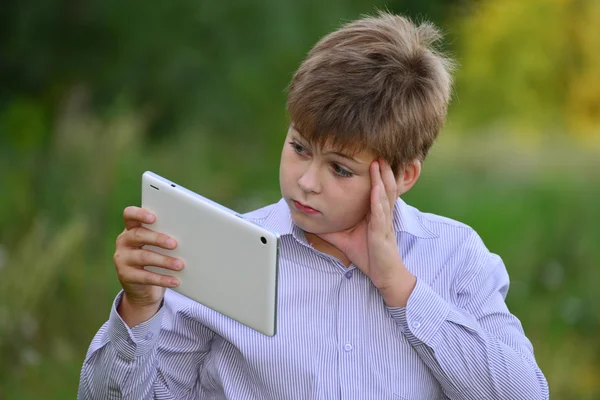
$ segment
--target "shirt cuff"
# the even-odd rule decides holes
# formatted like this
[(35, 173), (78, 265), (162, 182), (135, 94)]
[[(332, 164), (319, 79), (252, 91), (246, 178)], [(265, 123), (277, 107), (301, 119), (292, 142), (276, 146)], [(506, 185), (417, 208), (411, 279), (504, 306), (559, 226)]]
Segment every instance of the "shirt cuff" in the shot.
[(157, 313), (150, 319), (132, 328), (125, 323), (117, 311), (118, 306), (122, 299), (124, 291), (121, 291), (115, 299), (108, 322), (108, 334), (110, 341), (115, 347), (119, 355), (126, 361), (131, 361), (133, 358), (145, 355), (153, 349), (158, 339), (161, 327), (163, 311), (162, 303)]
[(396, 322), (403, 332), (411, 345), (415, 346), (425, 344), (434, 348), (436, 335), (450, 314), (451, 306), (427, 284), (418, 279), (415, 287), (409, 297), (406, 307), (388, 307), (389, 313)]

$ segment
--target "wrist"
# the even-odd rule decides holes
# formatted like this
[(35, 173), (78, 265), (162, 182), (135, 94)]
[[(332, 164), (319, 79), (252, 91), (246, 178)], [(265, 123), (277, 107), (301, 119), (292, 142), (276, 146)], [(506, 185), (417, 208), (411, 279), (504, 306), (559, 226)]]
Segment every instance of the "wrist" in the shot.
[(118, 306), (117, 307), (117, 311), (125, 323), (131, 328), (132, 328), (150, 319), (157, 313), (161, 306), (162, 300), (156, 303), (144, 304), (140, 304), (130, 301), (126, 293), (124, 293)]
[(417, 278), (404, 267), (404, 270), (400, 272), (396, 278), (387, 285), (379, 289), (384, 301), (388, 307), (406, 307), (408, 300), (416, 285)]

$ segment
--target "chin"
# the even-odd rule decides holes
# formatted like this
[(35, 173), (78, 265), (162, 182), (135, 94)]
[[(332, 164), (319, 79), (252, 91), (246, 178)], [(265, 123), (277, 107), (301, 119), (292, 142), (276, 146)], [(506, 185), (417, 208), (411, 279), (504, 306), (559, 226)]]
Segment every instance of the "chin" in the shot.
[(292, 220), (294, 224), (302, 230), (302, 231), (310, 233), (316, 233), (320, 230), (314, 228), (318, 228), (314, 224), (308, 223), (307, 221), (303, 221), (301, 218), (293, 217), (292, 215)]
[(328, 233), (331, 231), (321, 226), (315, 223), (311, 223), (311, 221), (307, 221), (300, 217), (300, 218), (292, 216), (292, 220), (295, 225), (303, 231), (308, 233), (317, 234)]
[(292, 217), (292, 220), (296, 226), (298, 226), (302, 231), (313, 234), (317, 235), (337, 232), (344, 231), (350, 228), (337, 227), (329, 225), (328, 226), (324, 226), (320, 224), (312, 223), (301, 218), (296, 218)]

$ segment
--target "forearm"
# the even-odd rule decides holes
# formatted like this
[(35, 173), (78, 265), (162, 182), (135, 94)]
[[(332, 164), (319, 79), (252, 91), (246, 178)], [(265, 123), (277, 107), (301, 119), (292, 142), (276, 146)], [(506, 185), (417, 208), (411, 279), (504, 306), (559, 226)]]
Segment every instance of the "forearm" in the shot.
[[(124, 323), (120, 321), (120, 327), (112, 314), (111, 319), (102, 327), (92, 342), (81, 371), (78, 398), (87, 400), (98, 399), (154, 399), (153, 388), (158, 373), (156, 343), (154, 335), (158, 338), (160, 329), (160, 321), (149, 321), (149, 326), (145, 327), (148, 332), (144, 336), (150, 340), (136, 340), (131, 338)], [(152, 328), (156, 328), (158, 324), (158, 332), (152, 332)], [(155, 322), (154, 327), (150, 325)]]
[(130, 399), (138, 399), (142, 400), (154, 398), (154, 384), (158, 372), (155, 361), (156, 351), (131, 359), (123, 358), (115, 346), (108, 342), (103, 347), (91, 352), (85, 360), (81, 372), (78, 396), (79, 400)]
[(390, 312), (403, 331), (406, 338), (439, 381), (448, 397), (452, 399), (472, 399), (476, 398), (495, 399), (548, 399), (547, 382), (534, 360), (530, 344), (523, 334), (515, 317), (508, 313), (495, 312), (479, 320), (469, 313), (445, 301), (424, 283), (418, 282), (406, 308), (391, 308)]
[(179, 295), (166, 296), (164, 304), (158, 312), (148, 320), (130, 328), (117, 312), (122, 298), (119, 294), (112, 308), (109, 320), (95, 336), (90, 347), (82, 368), (78, 399), (133, 399), (137, 400), (154, 399), (186, 399), (197, 394), (190, 392), (197, 387), (198, 372), (209, 349), (213, 332), (193, 320), (175, 320), (178, 313), (187, 306), (183, 297)]
[(440, 330), (425, 343), (420, 340), (410, 330), (404, 333), (415, 350), (440, 383), (447, 396), (453, 400), (488, 399), (535, 400), (548, 398), (548, 389), (546, 380), (535, 362), (526, 354), (522, 354), (486, 332), (474, 322), (468, 326), (449, 321), (444, 323)]

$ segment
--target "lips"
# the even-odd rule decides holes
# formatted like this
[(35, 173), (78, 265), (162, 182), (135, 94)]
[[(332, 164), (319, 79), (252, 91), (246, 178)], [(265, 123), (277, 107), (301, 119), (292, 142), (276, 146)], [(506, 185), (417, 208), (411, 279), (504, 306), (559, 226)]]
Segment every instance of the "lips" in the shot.
[(314, 214), (319, 213), (319, 211), (309, 206), (294, 200), (293, 201), (294, 205), (296, 209), (302, 212), (309, 214)]

